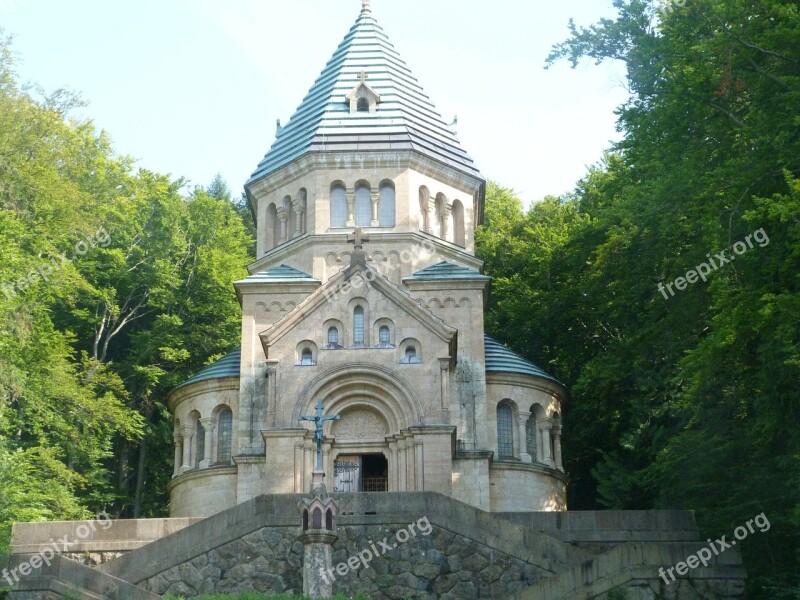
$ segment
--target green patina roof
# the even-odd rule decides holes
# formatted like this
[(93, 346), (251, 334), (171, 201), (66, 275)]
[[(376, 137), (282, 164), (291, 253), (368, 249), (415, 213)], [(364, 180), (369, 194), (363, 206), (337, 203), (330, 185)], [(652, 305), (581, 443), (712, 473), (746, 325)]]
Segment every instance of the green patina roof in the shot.
[[(412, 150), (480, 178), (480, 173), (450, 128), (438, 112), (369, 10), (365, 8), (291, 119), (278, 134), (276, 140), (249, 180), (248, 185), (297, 159), (308, 152)], [(363, 71), (369, 76), (365, 83), (381, 97), (376, 111), (351, 113), (345, 98), (361, 81), (358, 75)]]
[(509, 349), (489, 336), (485, 336), (485, 361), (486, 373), (495, 372), (528, 375), (548, 379), (562, 385), (559, 381), (535, 365)]
[(404, 281), (443, 280), (490, 280), (491, 278), (482, 274), (475, 270), (444, 261), (413, 273), (410, 277), (404, 279)]
[(192, 378), (178, 387), (180, 387), (209, 380), (233, 377), (239, 377), (241, 369), (241, 349), (237, 348), (229, 354), (207, 367), (203, 369)]
[(250, 276), (245, 280), (249, 283), (256, 282), (274, 283), (285, 282), (304, 282), (321, 283), (317, 279), (306, 273), (290, 266), (283, 264), (266, 271), (260, 272)]

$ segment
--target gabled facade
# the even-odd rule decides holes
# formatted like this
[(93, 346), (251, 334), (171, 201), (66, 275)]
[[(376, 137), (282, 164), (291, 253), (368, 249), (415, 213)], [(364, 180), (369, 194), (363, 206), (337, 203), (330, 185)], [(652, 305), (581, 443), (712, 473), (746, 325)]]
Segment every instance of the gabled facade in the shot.
[(474, 253), (474, 234), (483, 217), (485, 181), (373, 17), (367, 2), (359, 17), (290, 121), (283, 129), (245, 187), (258, 227), (257, 261), (249, 267), (250, 276), (234, 285), (242, 306), (242, 346), (171, 393), (168, 403), (175, 416), (175, 475), (170, 487), (172, 517), (207, 516), (263, 494), (309, 492), (315, 451), (312, 429), (299, 418), (313, 413), (316, 400), (342, 419), (325, 425), (324, 464), (329, 492), (388, 491), (434, 491), (489, 511), (565, 510), (566, 480), (561, 464), (560, 415), (566, 393), (561, 383), (485, 335), (483, 314), (490, 281)]

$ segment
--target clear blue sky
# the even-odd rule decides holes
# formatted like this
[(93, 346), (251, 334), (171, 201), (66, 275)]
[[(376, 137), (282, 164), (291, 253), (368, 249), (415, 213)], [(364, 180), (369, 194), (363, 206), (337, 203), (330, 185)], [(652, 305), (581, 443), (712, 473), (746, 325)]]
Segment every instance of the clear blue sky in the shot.
[[(90, 105), (79, 112), (109, 132), (119, 152), (136, 157), (142, 167), (187, 178), (194, 184), (206, 184), (220, 171), (236, 194), (274, 140), (276, 118), (287, 122), (360, 12), (361, 0), (139, 0), (0, 0), (0, 26), (15, 37), (14, 49), (22, 58), (17, 70), (24, 81), (38, 82), (49, 90), (64, 86), (80, 93)], [(617, 136), (614, 109), (626, 99), (622, 66), (584, 64), (574, 71), (565, 63), (544, 71), (544, 61), (552, 45), (566, 38), (569, 17), (584, 25), (615, 14), (610, 0), (507, 0), (490, 2), (474, 0), (372, 0), (374, 14), (446, 120), (459, 116), (459, 137), (486, 177), (516, 189), (526, 203), (569, 191)]]

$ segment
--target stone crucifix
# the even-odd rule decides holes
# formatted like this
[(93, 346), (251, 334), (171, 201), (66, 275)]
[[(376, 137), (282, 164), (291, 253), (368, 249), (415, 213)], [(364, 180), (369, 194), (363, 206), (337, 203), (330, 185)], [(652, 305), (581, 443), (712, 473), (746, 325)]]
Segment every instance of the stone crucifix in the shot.
[(333, 415), (323, 416), (324, 407), (321, 399), (318, 399), (316, 406), (316, 414), (312, 416), (302, 416), (300, 420), (314, 422), (316, 426), (315, 435), (317, 450), (317, 455), (316, 472), (323, 472), (322, 448), (322, 444), (324, 436), (323, 426), (325, 421), (332, 421), (341, 419), (340, 415)]
[(359, 251), (363, 250), (363, 242), (370, 242), (370, 236), (363, 231), (359, 226), (352, 234), (348, 236), (348, 243), (353, 243), (355, 251)]

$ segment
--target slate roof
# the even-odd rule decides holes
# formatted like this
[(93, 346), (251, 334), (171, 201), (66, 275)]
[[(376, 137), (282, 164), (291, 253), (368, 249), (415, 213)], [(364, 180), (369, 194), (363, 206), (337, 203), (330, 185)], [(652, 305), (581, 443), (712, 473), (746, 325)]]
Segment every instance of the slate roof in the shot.
[(557, 379), (547, 373), (543, 370), (506, 347), (499, 342), (488, 336), (484, 336), (485, 344), (485, 365), (487, 373), (492, 372), (506, 373), (528, 375), (548, 379), (562, 385)]
[(241, 348), (237, 348), (227, 355), (211, 365), (203, 369), (192, 378), (179, 386), (180, 387), (209, 380), (240, 376), (241, 366)]
[(482, 274), (475, 270), (445, 261), (441, 262), (413, 273), (410, 277), (404, 279), (404, 281), (445, 280), (491, 280), (491, 277)]
[[(413, 150), (482, 179), (476, 166), (417, 81), (369, 10), (365, 8), (291, 119), (279, 133), (273, 145), (248, 181), (248, 185), (292, 162), (308, 152)], [(369, 76), (365, 83), (382, 98), (375, 112), (350, 112), (346, 97), (361, 81), (359, 75), (363, 70)]]

